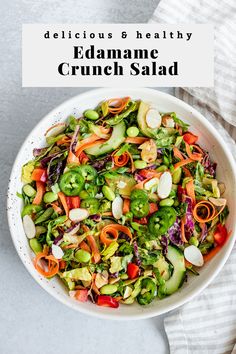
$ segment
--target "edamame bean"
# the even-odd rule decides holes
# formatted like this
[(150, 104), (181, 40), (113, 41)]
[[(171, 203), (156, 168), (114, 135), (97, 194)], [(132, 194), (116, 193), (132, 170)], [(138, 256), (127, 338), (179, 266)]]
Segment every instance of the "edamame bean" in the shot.
[(97, 120), (99, 117), (98, 111), (97, 113), (95, 110), (89, 109), (85, 111), (84, 114), (85, 117), (91, 120)]
[(156, 170), (158, 172), (164, 172), (169, 169), (168, 168), (168, 167), (164, 165), (159, 166)]
[(161, 200), (159, 204), (161, 206), (172, 206), (174, 204), (174, 200), (170, 198), (166, 198), (166, 199)]
[(105, 186), (102, 187), (102, 192), (106, 198), (110, 201), (113, 201), (115, 198), (115, 194), (110, 187), (109, 187), (105, 185)]
[(174, 184), (178, 184), (180, 182), (182, 173), (182, 169), (180, 167), (175, 170), (174, 171), (172, 175), (172, 181)]
[(129, 127), (126, 132), (129, 138), (130, 137), (134, 137), (138, 136), (139, 132), (139, 129), (135, 126), (131, 127)]
[(81, 250), (76, 251), (75, 255), (75, 259), (79, 262), (84, 263), (86, 263), (90, 261), (91, 257), (90, 253), (84, 250), (80, 249)]
[(41, 252), (42, 252), (42, 246), (36, 238), (33, 238), (29, 240), (29, 243), (31, 248), (36, 255)]
[(31, 185), (27, 184), (23, 186), (23, 192), (29, 197), (34, 197), (36, 195), (36, 191)]
[(135, 162), (134, 160), (134, 165), (136, 169), (144, 169), (147, 165), (148, 164), (144, 161), (140, 160), (136, 160)]
[(51, 203), (57, 200), (58, 199), (58, 195), (56, 193), (50, 192), (46, 192), (44, 195), (43, 199), (45, 203)]
[(114, 284), (108, 284), (104, 285), (104, 286), (100, 288), (100, 293), (104, 295), (110, 295), (116, 292), (118, 288), (118, 286)]
[(35, 221), (35, 224), (38, 224), (48, 220), (50, 218), (54, 211), (54, 209), (50, 207), (51, 208), (46, 209), (44, 213), (38, 217)]
[(198, 237), (193, 236), (191, 238), (190, 236), (189, 243), (189, 244), (193, 245), (197, 247), (198, 247), (199, 243), (198, 239), (196, 238)]

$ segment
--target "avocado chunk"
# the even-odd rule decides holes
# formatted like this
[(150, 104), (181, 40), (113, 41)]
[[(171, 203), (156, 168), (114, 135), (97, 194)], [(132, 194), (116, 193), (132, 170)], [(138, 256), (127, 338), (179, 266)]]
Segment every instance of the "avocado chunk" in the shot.
[(125, 138), (126, 126), (124, 122), (123, 121), (118, 124), (114, 126), (110, 139), (105, 142), (105, 143), (91, 147), (92, 148), (85, 149), (85, 152), (90, 155), (97, 156), (109, 153), (115, 150), (116, 149), (124, 142)]
[(150, 104), (147, 103), (143, 101), (141, 101), (139, 107), (138, 113), (137, 116), (137, 120), (139, 128), (142, 134), (146, 136), (151, 138), (155, 137), (155, 135), (157, 131), (157, 129), (152, 129), (147, 126), (146, 119), (146, 115), (148, 111), (150, 108)]

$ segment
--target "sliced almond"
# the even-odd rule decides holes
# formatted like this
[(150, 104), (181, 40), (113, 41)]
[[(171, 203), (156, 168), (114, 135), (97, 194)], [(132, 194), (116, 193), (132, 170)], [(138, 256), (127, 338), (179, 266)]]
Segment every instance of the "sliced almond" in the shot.
[(65, 128), (66, 128), (66, 124), (64, 123), (59, 123), (57, 124), (56, 124), (51, 127), (46, 131), (45, 136), (48, 137), (53, 137), (58, 135), (64, 132)]
[(123, 199), (119, 196), (118, 196), (113, 200), (112, 205), (112, 213), (114, 217), (114, 218), (119, 219), (122, 217), (123, 213)]
[(219, 198), (209, 197), (209, 201), (217, 207), (221, 207), (226, 205), (227, 202), (226, 199), (222, 198)]
[(204, 262), (204, 260), (202, 254), (198, 248), (196, 246), (192, 245), (190, 246), (189, 246), (184, 249), (184, 253), (185, 259), (195, 266), (199, 267), (203, 266)]
[(87, 209), (79, 208), (74, 208), (76, 209), (71, 209), (69, 212), (69, 219), (75, 222), (77, 222), (81, 221), (85, 219), (89, 216), (89, 213)]
[(162, 174), (160, 178), (157, 191), (158, 195), (161, 199), (164, 199), (168, 197), (171, 191), (172, 185), (172, 177), (170, 173), (170, 172), (167, 171)]
[(144, 184), (144, 188), (147, 190), (151, 190), (152, 188), (157, 187), (158, 183), (159, 183), (159, 179), (156, 177), (155, 177), (151, 179)]
[(52, 252), (53, 256), (57, 259), (61, 259), (63, 257), (64, 253), (62, 249), (58, 245), (52, 244)]
[(35, 225), (33, 221), (29, 215), (25, 215), (23, 218), (23, 226), (25, 233), (27, 237), (27, 238), (31, 239), (35, 237), (36, 233), (36, 229)]
[(147, 111), (146, 116), (146, 120), (147, 126), (153, 129), (156, 129), (160, 127), (161, 125), (162, 119), (160, 114), (159, 111), (154, 108), (151, 108)]

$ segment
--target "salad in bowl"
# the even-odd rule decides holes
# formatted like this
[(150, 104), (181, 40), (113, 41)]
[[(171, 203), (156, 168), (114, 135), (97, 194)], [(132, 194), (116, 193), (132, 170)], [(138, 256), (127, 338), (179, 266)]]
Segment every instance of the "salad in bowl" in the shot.
[(117, 308), (122, 304), (130, 305), (136, 302), (143, 306), (172, 295), (187, 281), (190, 274), (199, 275), (199, 269), (217, 254), (230, 236), (225, 224), (229, 211), (227, 201), (224, 197), (225, 187), (224, 181), (218, 181), (216, 173), (216, 164), (205, 149), (199, 145), (198, 136), (193, 133), (190, 126), (173, 112), (162, 112), (152, 103), (127, 97), (106, 99), (94, 107), (88, 107), (81, 116), (69, 116), (66, 121), (51, 126), (45, 133), (45, 147), (33, 149), (33, 159), (24, 164), (21, 177), (24, 184), (18, 196), (24, 201), (21, 215), (25, 234), (35, 255), (32, 261), (35, 268), (41, 276), (46, 278), (59, 277), (68, 290), (68, 296), (79, 302), (92, 301), (95, 305)]

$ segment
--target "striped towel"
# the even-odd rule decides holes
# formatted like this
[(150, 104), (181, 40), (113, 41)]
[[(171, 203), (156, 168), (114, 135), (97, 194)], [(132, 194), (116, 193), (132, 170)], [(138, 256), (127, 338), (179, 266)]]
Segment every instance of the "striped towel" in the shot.
[[(215, 27), (215, 84), (214, 89), (206, 88), (175, 88), (175, 95), (202, 112), (207, 119), (212, 122), (230, 148), (236, 158), (236, 147), (235, 143), (236, 137), (236, 12), (236, 0), (180, 0), (161, 0), (150, 22), (155, 23), (213, 23)], [(214, 282), (199, 296), (189, 303), (166, 316), (164, 323), (170, 346), (170, 352), (176, 354), (201, 354), (236, 353), (236, 246), (235, 246), (228, 261)]]

